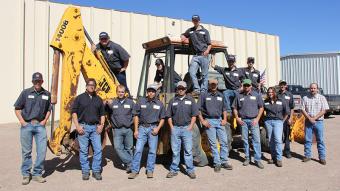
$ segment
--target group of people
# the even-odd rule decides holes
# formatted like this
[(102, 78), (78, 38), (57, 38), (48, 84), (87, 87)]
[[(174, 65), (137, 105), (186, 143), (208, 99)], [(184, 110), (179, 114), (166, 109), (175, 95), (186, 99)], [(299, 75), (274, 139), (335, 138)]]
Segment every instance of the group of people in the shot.
[[(83, 180), (89, 180), (91, 170), (88, 158), (88, 147), (91, 142), (94, 151), (92, 165), (92, 177), (101, 181), (102, 163), (101, 134), (104, 128), (105, 116), (109, 113), (113, 127), (114, 137), (114, 148), (127, 172), (129, 179), (135, 179), (139, 174), (142, 155), (145, 144), (149, 146), (146, 168), (146, 178), (153, 178), (158, 142), (158, 136), (160, 129), (169, 126), (171, 130), (171, 139), (172, 161), (169, 172), (165, 177), (170, 178), (178, 175), (179, 169), (181, 150), (184, 150), (184, 159), (187, 175), (192, 179), (196, 178), (192, 152), (193, 143), (192, 130), (198, 120), (201, 124), (207, 135), (213, 158), (214, 172), (220, 172), (222, 167), (231, 171), (233, 167), (229, 160), (228, 136), (225, 128), (228, 124), (227, 117), (232, 114), (241, 128), (243, 145), (245, 149), (244, 167), (249, 165), (251, 160), (249, 149), (248, 133), (251, 131), (255, 165), (263, 170), (264, 166), (261, 162), (261, 148), (259, 123), (263, 116), (270, 143), (271, 160), (268, 162), (282, 168), (282, 154), (290, 159), (289, 132), (294, 110), (294, 104), (293, 95), (287, 91), (287, 83), (283, 80), (279, 82), (280, 89), (278, 93), (274, 87), (269, 88), (265, 101), (259, 91), (260, 84), (258, 71), (254, 69), (254, 58), (248, 58), (248, 68), (240, 70), (235, 66), (236, 58), (232, 55), (227, 57), (228, 67), (221, 67), (212, 62), (211, 67), (223, 75), (227, 91), (218, 92), (218, 79), (208, 79), (209, 62), (208, 57), (211, 46), (209, 32), (200, 23), (199, 15), (194, 15), (192, 19), (194, 26), (186, 31), (181, 37), (183, 41), (188, 41), (196, 53), (192, 59), (189, 70), (194, 86), (194, 92), (187, 94), (187, 82), (176, 80), (176, 95), (170, 101), (167, 107), (158, 99), (157, 94), (160, 84), (151, 84), (147, 86), (146, 95), (135, 103), (127, 94), (126, 78), (125, 71), (128, 65), (129, 55), (123, 48), (109, 40), (107, 33), (100, 33), (100, 42), (96, 47), (101, 49), (111, 68), (120, 83), (116, 88), (117, 97), (111, 100), (102, 100), (96, 93), (96, 80), (91, 78), (86, 81), (86, 91), (75, 98), (72, 107), (72, 119), (77, 131), (80, 149), (79, 156)], [(33, 86), (22, 91), (14, 106), (16, 115), (21, 125), (20, 136), (22, 151), (22, 160), (21, 171), (23, 178), (22, 184), (26, 185), (32, 180), (42, 183), (47, 181), (42, 177), (46, 152), (47, 136), (45, 126), (50, 114), (50, 93), (42, 87), (43, 81), (42, 73), (33, 73), (32, 80)], [(318, 93), (318, 86), (315, 82), (310, 87), (310, 95), (304, 97), (302, 101), (302, 114), (306, 117), (305, 130), (305, 155), (303, 162), (311, 161), (312, 136), (315, 131), (318, 148), (320, 163), (326, 165), (325, 145), (323, 139), (323, 116), (328, 108), (326, 98)], [(32, 144), (33, 136), (36, 142), (37, 157), (32, 171)], [(202, 84), (198, 83), (196, 74), (199, 67), (202, 72)], [(163, 73), (159, 72), (155, 78), (155, 82), (159, 82), (162, 77)], [(282, 150), (282, 138), (284, 134), (286, 147)], [(135, 148), (133, 153), (133, 136), (136, 140)], [(164, 66), (160, 60), (155, 64)], [(198, 95), (198, 102), (193, 98)]]

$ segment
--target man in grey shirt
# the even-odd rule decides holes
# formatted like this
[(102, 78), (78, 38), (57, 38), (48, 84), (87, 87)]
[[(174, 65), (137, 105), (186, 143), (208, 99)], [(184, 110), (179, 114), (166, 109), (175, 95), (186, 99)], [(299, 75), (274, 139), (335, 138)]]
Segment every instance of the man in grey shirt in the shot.
[(326, 148), (324, 142), (323, 132), (324, 128), (324, 115), (329, 108), (326, 98), (318, 93), (318, 84), (312, 83), (310, 86), (310, 94), (303, 97), (302, 104), (302, 112), (306, 119), (305, 124), (305, 151), (304, 155), (303, 162), (307, 162), (311, 160), (312, 153), (311, 149), (312, 147), (313, 131), (315, 131), (316, 138), (319, 157), (319, 161), (322, 165), (326, 165)]

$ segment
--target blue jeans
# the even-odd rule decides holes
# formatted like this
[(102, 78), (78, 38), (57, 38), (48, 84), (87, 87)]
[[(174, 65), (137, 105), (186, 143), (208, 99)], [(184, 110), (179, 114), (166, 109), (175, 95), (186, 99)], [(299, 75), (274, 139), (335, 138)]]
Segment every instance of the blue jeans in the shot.
[(120, 84), (125, 86), (126, 88), (126, 93), (127, 91), (130, 95), (130, 92), (127, 86), (126, 75), (126, 71), (122, 71), (124, 72), (113, 72), (119, 83)]
[(97, 127), (98, 126), (94, 125), (81, 124), (84, 130), (84, 134), (82, 135), (78, 135), (78, 137), (80, 149), (79, 157), (82, 171), (82, 174), (88, 174), (90, 170), (90, 167), (88, 159), (88, 151), (90, 140), (94, 151), (92, 165), (92, 172), (99, 173), (101, 172), (102, 153), (101, 140), (101, 135), (96, 132)]
[(270, 148), (272, 159), (280, 161), (282, 160), (282, 141), (283, 125), (283, 121), (281, 120), (266, 120), (265, 123), (266, 129), (267, 131), (270, 144)]
[(234, 98), (235, 98), (237, 94), (237, 90), (232, 90), (226, 89), (228, 90), (223, 91), (224, 99), (225, 97), (224, 101), (226, 105), (228, 113), (229, 112), (231, 112), (231, 105), (233, 104)]
[(131, 171), (135, 173), (138, 173), (140, 169), (140, 166), (144, 145), (148, 142), (149, 147), (146, 170), (148, 172), (153, 172), (156, 160), (156, 156), (158, 140), (158, 135), (154, 136), (152, 133), (153, 129), (157, 127), (156, 126), (146, 127), (140, 126), (138, 130), (138, 136), (137, 140), (135, 153), (133, 157), (131, 167)]
[(123, 127), (122, 128), (118, 128), (114, 129), (113, 139), (114, 143), (114, 147), (119, 157), (124, 164), (128, 166), (131, 166), (131, 163), (133, 155), (132, 149), (133, 145), (133, 132), (131, 128), (127, 128)]
[[(214, 166), (217, 166), (227, 162), (228, 160), (228, 156), (229, 152), (228, 147), (227, 136), (225, 127), (220, 124), (221, 123), (221, 119), (207, 119), (207, 120), (211, 126), (210, 128), (206, 128), (206, 131), (211, 151), (212, 151)], [(217, 148), (217, 138), (218, 138), (220, 145), (220, 155)]]
[[(194, 87), (194, 91), (197, 92), (206, 92), (208, 89), (208, 76), (209, 64), (209, 60), (207, 56), (193, 56), (189, 67), (189, 71)], [(198, 81), (198, 80), (196, 75), (199, 68), (201, 68), (202, 78), (202, 83), (200, 87)]]
[(22, 161), (21, 170), (22, 176), (28, 177), (31, 173), (32, 165), (32, 157), (31, 155), (32, 151), (33, 137), (34, 137), (36, 145), (36, 149), (37, 155), (32, 174), (34, 176), (41, 176), (44, 169), (44, 163), (46, 155), (47, 145), (47, 138), (46, 131), (45, 127), (39, 124), (31, 124), (29, 123), (25, 126), (21, 127), (20, 132), (20, 138), (22, 150)]
[(186, 172), (189, 173), (193, 173), (194, 171), (193, 159), (192, 150), (192, 131), (187, 130), (188, 126), (174, 126), (172, 130), (171, 131), (171, 146), (173, 154), (172, 165), (171, 163), (170, 170), (172, 172), (178, 172), (179, 170), (180, 156), (181, 146), (183, 142), (184, 148), (184, 157), (186, 168)]
[(317, 147), (320, 161), (321, 160), (325, 160), (326, 158), (326, 147), (325, 147), (323, 135), (324, 123), (323, 121), (316, 121), (315, 125), (307, 121), (305, 124), (305, 146), (304, 150), (305, 154), (305, 157), (311, 158), (312, 156), (312, 152), (311, 150), (312, 146), (313, 130), (315, 133), (317, 143)]
[(242, 139), (244, 146), (246, 159), (250, 159), (249, 149), (249, 145), (248, 140), (249, 134), (248, 132), (250, 128), (250, 130), (252, 134), (252, 140), (254, 151), (254, 157), (255, 161), (260, 161), (261, 159), (261, 151), (260, 134), (259, 125), (252, 126), (251, 122), (252, 124), (253, 119), (243, 119), (241, 120), (245, 123), (242, 127), (241, 125), (242, 135)]
[(290, 154), (290, 142), (289, 137), (291, 129), (290, 131), (290, 125), (288, 124), (289, 116), (286, 121), (283, 124), (284, 140), (284, 147), (283, 151), (284, 150), (283, 152), (286, 154)]

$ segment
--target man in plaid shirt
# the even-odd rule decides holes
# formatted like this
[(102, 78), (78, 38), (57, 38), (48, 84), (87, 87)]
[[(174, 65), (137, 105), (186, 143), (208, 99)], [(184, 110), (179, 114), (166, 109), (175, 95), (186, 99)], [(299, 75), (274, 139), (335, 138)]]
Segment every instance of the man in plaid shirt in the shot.
[(324, 121), (324, 115), (329, 108), (326, 98), (318, 93), (318, 84), (312, 83), (310, 86), (310, 94), (303, 97), (302, 106), (302, 112), (306, 119), (305, 126), (305, 156), (302, 162), (307, 162), (311, 160), (312, 152), (311, 152), (313, 132), (314, 130), (316, 138), (319, 157), (319, 161), (322, 165), (326, 165), (326, 148), (324, 143), (323, 134), (324, 124), (323, 119)]

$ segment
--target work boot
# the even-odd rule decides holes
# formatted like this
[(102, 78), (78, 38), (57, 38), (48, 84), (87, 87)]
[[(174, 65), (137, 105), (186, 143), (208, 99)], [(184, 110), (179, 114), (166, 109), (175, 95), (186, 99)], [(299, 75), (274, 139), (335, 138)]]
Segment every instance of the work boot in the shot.
[(219, 173), (221, 170), (221, 166), (220, 165), (216, 165), (214, 168), (214, 172)]
[(82, 174), (82, 180), (89, 180), (89, 175), (90, 177), (89, 173), (84, 173), (86, 174)]
[(192, 179), (196, 179), (196, 175), (193, 171), (192, 173), (188, 173), (188, 176)]
[(276, 163), (277, 167), (282, 167), (283, 165), (282, 166), (282, 161), (278, 160)]
[(243, 166), (248, 166), (250, 162), (250, 160), (249, 159), (245, 159), (244, 163), (243, 161)]
[(132, 166), (128, 165), (125, 170), (126, 170), (127, 173), (131, 173), (131, 167)]
[(176, 172), (171, 172), (171, 171), (167, 174), (166, 178), (173, 178), (173, 177), (178, 175), (178, 173)]
[(286, 152), (285, 155), (286, 158), (288, 159), (292, 158), (292, 156), (290, 152)]
[(22, 185), (26, 185), (30, 183), (30, 176), (24, 176), (22, 181)]
[(274, 164), (274, 160), (273, 159), (269, 159), (268, 162), (268, 164)]
[(263, 169), (264, 169), (264, 165), (260, 162), (262, 161), (255, 161), (255, 164), (258, 168)]
[(153, 172), (147, 172), (147, 178), (153, 178)]
[(326, 165), (326, 160), (324, 159), (320, 159), (320, 164), (325, 165)]
[(138, 174), (134, 172), (131, 172), (128, 177), (128, 179), (135, 179), (136, 178)]
[(225, 163), (223, 163), (222, 166), (224, 168), (227, 170), (232, 170), (233, 168), (233, 166), (227, 162)]
[(34, 176), (33, 175), (32, 180), (37, 182), (40, 183), (44, 183), (47, 181), (41, 176)]
[(102, 180), (102, 177), (100, 172), (92, 172), (92, 177), (96, 179), (97, 180)]
[(312, 158), (304, 157), (302, 161), (303, 162), (309, 162), (311, 159)]

